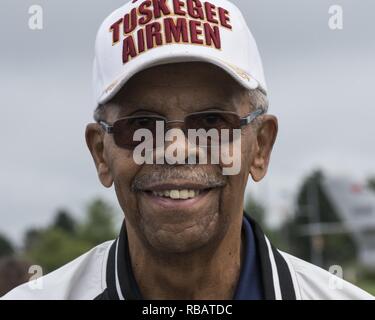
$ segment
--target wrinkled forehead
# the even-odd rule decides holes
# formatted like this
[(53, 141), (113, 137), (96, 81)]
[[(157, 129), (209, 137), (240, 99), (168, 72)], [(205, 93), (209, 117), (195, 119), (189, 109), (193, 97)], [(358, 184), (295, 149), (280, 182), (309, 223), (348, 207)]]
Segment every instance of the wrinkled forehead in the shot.
[(223, 70), (211, 64), (199, 62), (189, 62), (185, 63), (180, 63), (161, 65), (144, 70), (132, 77), (125, 85), (113, 100), (126, 113), (135, 111), (141, 108), (153, 109), (167, 111), (167, 109), (180, 109), (186, 112), (190, 111), (193, 112), (217, 106), (218, 108), (236, 111), (236, 99), (243, 95), (245, 90)]

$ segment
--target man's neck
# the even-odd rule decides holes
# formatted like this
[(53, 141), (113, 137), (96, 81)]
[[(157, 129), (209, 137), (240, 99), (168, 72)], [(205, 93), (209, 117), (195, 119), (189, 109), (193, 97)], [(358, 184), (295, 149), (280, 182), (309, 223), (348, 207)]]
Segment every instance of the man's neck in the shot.
[(222, 241), (214, 247), (209, 247), (203, 248), (192, 253), (183, 254), (157, 255), (146, 249), (132, 231), (131, 229), (128, 230), (129, 248), (132, 265), (133, 273), (143, 298), (146, 299), (193, 299), (197, 300), (202, 299), (232, 299), (234, 295), (240, 274), (243, 252), (241, 236), (241, 231), (242, 221), (231, 225)]

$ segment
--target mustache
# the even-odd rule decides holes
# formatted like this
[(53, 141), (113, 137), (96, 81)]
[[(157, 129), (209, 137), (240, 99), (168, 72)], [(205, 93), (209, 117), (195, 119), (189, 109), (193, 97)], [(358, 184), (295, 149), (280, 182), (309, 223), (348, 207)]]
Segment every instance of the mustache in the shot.
[(204, 168), (196, 165), (185, 165), (181, 166), (165, 165), (156, 165), (154, 169), (147, 173), (137, 175), (134, 179), (131, 186), (132, 191), (143, 191), (152, 186), (160, 184), (162, 182), (166, 183), (179, 180), (188, 181), (189, 183), (202, 185), (206, 188), (213, 188), (224, 187), (227, 183), (229, 177), (221, 175), (221, 171), (208, 171)]

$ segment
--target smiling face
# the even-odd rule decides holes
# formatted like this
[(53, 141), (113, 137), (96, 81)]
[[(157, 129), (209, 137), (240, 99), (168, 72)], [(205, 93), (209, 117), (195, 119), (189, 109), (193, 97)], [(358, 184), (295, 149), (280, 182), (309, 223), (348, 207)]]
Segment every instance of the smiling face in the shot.
[[(125, 214), (129, 234), (135, 235), (144, 246), (157, 252), (172, 253), (190, 252), (203, 247), (215, 246), (232, 230), (240, 228), (242, 219), (242, 206), (245, 187), (250, 173), (257, 182), (266, 174), (269, 157), (277, 133), (277, 121), (273, 116), (264, 115), (259, 126), (250, 125), (242, 129), (241, 150), (241, 169), (239, 175), (229, 176), (222, 176), (223, 164), (171, 165), (137, 165), (133, 159), (133, 151), (117, 147), (111, 134), (106, 134), (98, 124), (89, 124), (86, 131), (86, 139), (96, 165), (101, 182), (107, 187), (114, 184), (118, 200)], [(232, 78), (219, 68), (209, 64), (194, 62), (158, 66), (139, 73), (129, 81), (111, 103), (107, 106), (106, 121), (111, 124), (118, 119), (126, 116), (147, 114), (160, 115), (172, 120), (183, 119), (186, 114), (213, 109), (217, 109), (235, 112), (242, 116), (248, 115), (253, 108), (248, 94)], [(179, 147), (186, 149), (186, 143)]]

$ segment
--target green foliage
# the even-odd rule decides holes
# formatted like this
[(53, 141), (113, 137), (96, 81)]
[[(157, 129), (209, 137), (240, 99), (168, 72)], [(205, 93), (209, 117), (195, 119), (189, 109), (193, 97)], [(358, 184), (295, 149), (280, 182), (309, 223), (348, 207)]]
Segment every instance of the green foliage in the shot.
[(59, 209), (57, 213), (55, 220), (53, 224), (54, 227), (62, 230), (70, 234), (74, 234), (75, 232), (76, 222), (72, 217), (66, 210), (63, 209)]
[(113, 239), (115, 235), (113, 223), (113, 209), (107, 204), (103, 200), (97, 199), (91, 203), (88, 207), (86, 220), (80, 227), (79, 233), (80, 237), (92, 243), (100, 243), (105, 241), (109, 239)]
[(83, 222), (79, 223), (73, 219), (71, 214), (65, 210), (58, 211), (54, 220), (51, 225), (44, 229), (31, 229), (25, 233), (24, 242), (25, 256), (34, 263), (42, 266), (45, 273), (52, 271), (74, 259), (100, 243), (115, 238), (116, 235), (112, 221), (113, 211), (111, 207), (102, 200), (97, 199), (90, 203), (87, 209), (86, 216)]
[(23, 241), (24, 245), (24, 250), (27, 251), (28, 251), (36, 245), (40, 238), (43, 232), (43, 230), (33, 228), (28, 230), (25, 233)]
[(92, 243), (72, 236), (68, 233), (58, 228), (50, 228), (43, 231), (37, 242), (27, 253), (27, 257), (35, 263), (42, 266), (45, 273), (52, 271), (72, 260), (87, 251), (92, 247)]
[(12, 255), (14, 253), (14, 249), (12, 244), (5, 236), (1, 235), (0, 236), (0, 257)]

